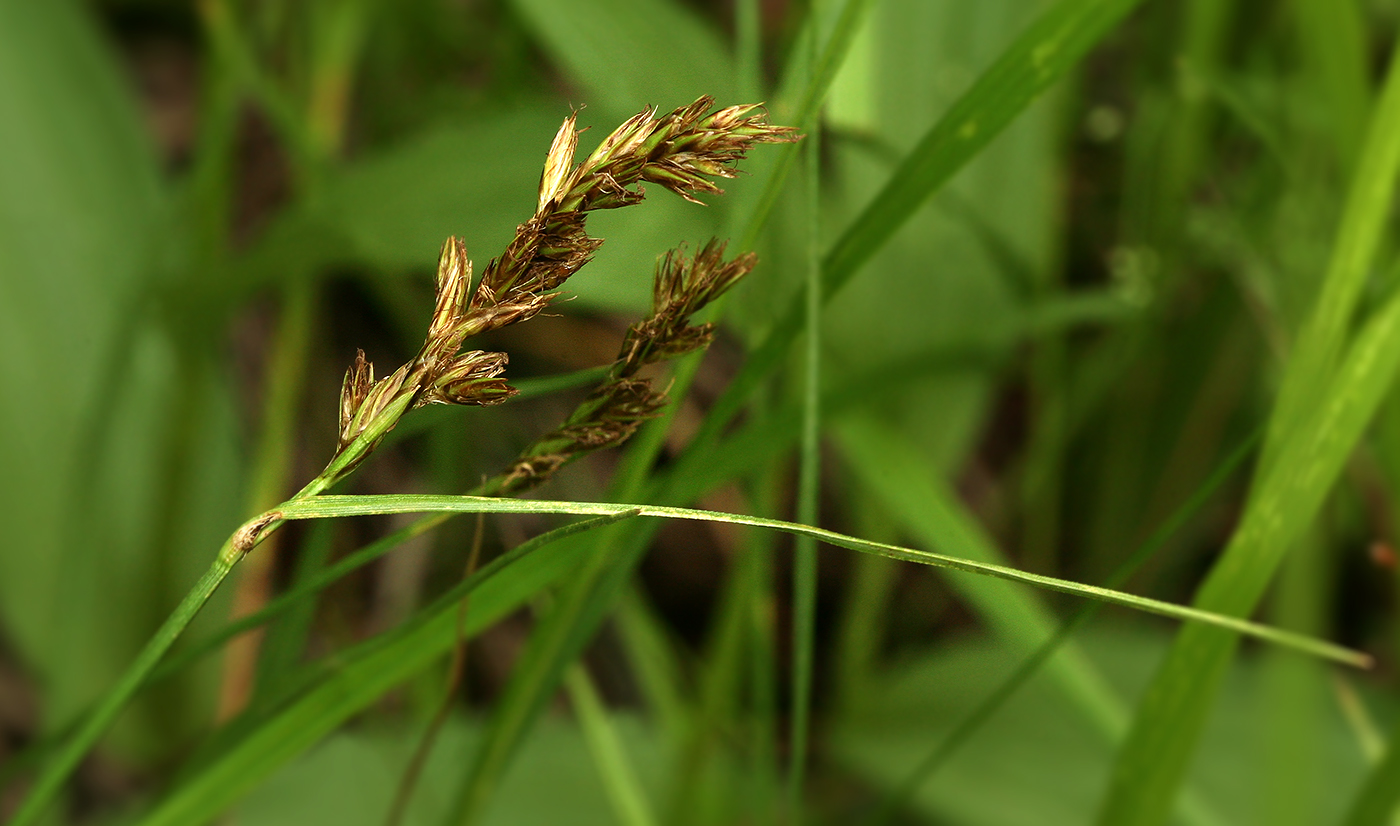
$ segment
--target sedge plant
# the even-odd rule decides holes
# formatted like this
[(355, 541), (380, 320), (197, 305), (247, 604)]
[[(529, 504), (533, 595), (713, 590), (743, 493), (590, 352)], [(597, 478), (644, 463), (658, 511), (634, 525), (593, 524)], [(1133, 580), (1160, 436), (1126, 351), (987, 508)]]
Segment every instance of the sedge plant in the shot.
[[(333, 496), (326, 493), (351, 475), (412, 409), (434, 404), (479, 406), (503, 403), (517, 392), (504, 377), (508, 354), (464, 349), (469, 338), (533, 319), (559, 299), (559, 286), (591, 260), (602, 242), (585, 231), (588, 213), (636, 204), (643, 199), (642, 183), (655, 183), (688, 200), (720, 192), (713, 180), (734, 176), (734, 167), (755, 144), (795, 141), (795, 129), (770, 124), (755, 104), (715, 109), (712, 98), (705, 97), (662, 116), (648, 108), (615, 129), (582, 163), (575, 163), (579, 133), (574, 115), (565, 120), (547, 154), (536, 209), (477, 280), (462, 241), (449, 237), (439, 256), (435, 306), (422, 347), (411, 360), (379, 379), (361, 351), (343, 379), (336, 449), (325, 469), (285, 502), (247, 521), (228, 538), (207, 570), (116, 683), (49, 758), (12, 824), (34, 824), (82, 759), (151, 676), (170, 647), (236, 565), (288, 520), (389, 513), (434, 513), (423, 530), (457, 513), (550, 513), (591, 517), (590, 526), (635, 517), (700, 520), (762, 527), (868, 553), (1015, 581), (1228, 629), (1357, 666), (1368, 658), (1337, 646), (1234, 618), (958, 557), (858, 539), (816, 527), (751, 516), (654, 505), (505, 500), (540, 483), (583, 455), (622, 443), (662, 410), (668, 398), (643, 372), (646, 367), (704, 349), (714, 337), (713, 324), (692, 324), (692, 317), (738, 282), (757, 262), (751, 252), (728, 257), (723, 243), (711, 240), (691, 255), (680, 248), (665, 255), (657, 266), (652, 314), (629, 328), (618, 355), (595, 390), (561, 424), (529, 445), (513, 463), (465, 496)], [(218, 807), (233, 787), (204, 795), (198, 778), (174, 802), (158, 808), (148, 822), (180, 822), (203, 817), (180, 808), (184, 801), (199, 799), (201, 807)], [(437, 613), (453, 611), (458, 601), (488, 577), (546, 543), (538, 541), (485, 566), (434, 605)], [(391, 670), (371, 667), (375, 651), (344, 661), (346, 674), (361, 666), (385, 685), (403, 676)], [(320, 702), (314, 689), (297, 702)]]
[[(579, 132), (574, 114), (564, 121), (547, 154), (535, 213), (521, 225), (506, 249), (476, 280), (462, 240), (452, 237), (444, 243), (437, 270), (436, 303), (422, 347), (413, 359), (376, 381), (374, 367), (360, 350), (345, 376), (341, 394), (337, 446), (328, 466), (286, 502), (245, 523), (227, 539), (214, 561), (111, 690), (48, 763), (12, 823), (32, 823), (203, 606), (240, 561), (285, 522), (285, 506), (315, 498), (351, 475), (410, 410), (432, 404), (479, 406), (502, 403), (516, 393), (503, 377), (508, 354), (462, 349), (466, 339), (535, 318), (561, 296), (556, 290), (591, 259), (603, 242), (585, 232), (589, 212), (638, 204), (644, 198), (643, 182), (655, 183), (697, 204), (697, 195), (721, 193), (712, 179), (734, 177), (734, 166), (754, 144), (796, 140), (793, 128), (770, 125), (756, 104), (715, 109), (713, 98), (703, 97), (662, 116), (650, 107), (619, 126), (581, 163), (575, 163)], [(654, 314), (630, 328), (620, 355), (600, 385), (561, 426), (530, 445), (513, 464), (474, 492), (492, 495), (515, 493), (544, 481), (564, 465), (589, 452), (620, 444), (665, 404), (666, 396), (638, 373), (643, 367), (707, 347), (713, 336), (712, 324), (689, 325), (690, 317), (735, 284), (757, 261), (751, 253), (724, 260), (724, 245), (713, 240), (689, 258), (679, 249), (665, 256), (656, 273)]]

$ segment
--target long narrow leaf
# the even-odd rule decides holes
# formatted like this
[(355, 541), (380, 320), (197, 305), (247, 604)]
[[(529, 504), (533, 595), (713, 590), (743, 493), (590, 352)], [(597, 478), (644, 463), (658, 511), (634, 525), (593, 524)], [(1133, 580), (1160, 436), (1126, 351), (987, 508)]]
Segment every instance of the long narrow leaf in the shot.
[[(634, 504), (503, 499), (491, 497), (392, 494), (359, 496), (327, 495), (287, 503), (275, 510), (277, 518), (288, 520), (431, 512), (478, 513), (523, 513), (615, 517), (634, 516), (713, 522), (767, 528), (798, 536), (810, 536), (822, 542), (858, 551), (970, 573), (982, 574), (1183, 620), (1189, 620), (1241, 633), (1349, 665), (1369, 667), (1371, 656), (1329, 643), (1238, 618), (1125, 593), (959, 557), (856, 538), (832, 531), (780, 520), (707, 510)], [(1387, 330), (1396, 332), (1396, 356), (1400, 359), (1400, 301), (1396, 302)]]
[[(304, 693), (233, 748), (176, 789), (159, 808), (141, 822), (146, 826), (199, 822), (216, 815), (283, 763), (287, 762), (386, 691), (411, 676), (459, 640), (454, 606), (464, 587), (477, 587), (488, 574), (498, 573), (505, 564), (499, 560), (467, 580), (389, 638), (373, 640), (337, 659), (336, 668), (318, 685)], [(1107, 590), (944, 555), (863, 540), (825, 530), (769, 519), (708, 511), (661, 507), (463, 497), (392, 495), (384, 496), (324, 496), (288, 505), (279, 512), (284, 519), (326, 518), (357, 515), (422, 512), (571, 514), (615, 519), (644, 516), (710, 521), (767, 528), (814, 537), (825, 543), (904, 560), (999, 577), (1186, 620), (1207, 623), (1348, 664), (1367, 665), (1369, 657), (1326, 643), (1246, 621)], [(468, 633), (479, 629), (479, 624), (469, 620)]]
[[(1288, 548), (1309, 526), (1391, 384), (1400, 358), (1400, 294), (1391, 298), (1364, 327), (1348, 350), (1344, 344), (1357, 296), (1369, 273), (1381, 230), (1389, 213), (1400, 152), (1400, 59), (1395, 57), (1356, 175), (1321, 298), (1299, 341), (1270, 421), (1265, 456), (1242, 521), (1194, 602), (1198, 608), (1242, 616), (1254, 609)], [(1134, 726), (1117, 760), (1099, 822), (1106, 825), (1154, 826), (1165, 821), (1238, 641), (1234, 635), (1192, 626), (1183, 629), (1142, 701)]]
[(1309, 415), (1316, 401), (1316, 390), (1325, 385), (1346, 345), (1355, 316), (1357, 303), (1369, 278), (1393, 199), (1397, 169), (1400, 165), (1400, 107), (1400, 54), (1393, 61), (1349, 194), (1332, 256), (1315, 308), (1301, 332), (1289, 364), (1270, 423), (1269, 439), (1265, 446), (1265, 470), (1283, 442), (1291, 437), (1300, 420)]

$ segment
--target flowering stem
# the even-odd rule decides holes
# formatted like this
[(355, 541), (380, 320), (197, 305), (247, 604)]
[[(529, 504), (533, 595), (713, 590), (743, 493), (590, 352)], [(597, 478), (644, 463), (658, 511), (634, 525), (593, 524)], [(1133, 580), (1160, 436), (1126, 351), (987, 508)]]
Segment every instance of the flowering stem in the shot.
[(212, 564), (155, 633), (124, 674), (46, 766), (9, 826), (23, 826), (36, 822), (83, 758), (115, 720), (173, 644), (223, 582), (236, 564), (256, 545), (281, 526), (280, 509), (292, 503), (316, 496), (335, 484), (366, 455), (407, 409), (412, 399), (406, 395), (387, 407), (371, 421), (364, 432), (331, 461), (325, 470), (286, 502), (240, 528), (224, 543)]
[[(409, 410), (429, 403), (484, 405), (501, 403), (517, 392), (501, 378), (506, 354), (460, 351), (466, 338), (531, 318), (558, 296), (552, 291), (588, 261), (602, 242), (584, 233), (584, 213), (640, 202), (642, 181), (654, 182), (693, 202), (696, 194), (721, 192), (710, 179), (734, 177), (733, 166), (753, 144), (796, 141), (792, 128), (767, 125), (756, 105), (734, 106), (707, 113), (714, 100), (706, 97), (659, 118), (650, 108), (619, 127), (582, 165), (573, 165), (578, 133), (572, 116), (565, 121), (547, 158), (536, 215), (520, 226), (515, 239), (475, 285), (462, 241), (450, 237), (440, 255), (435, 308), (425, 341), (415, 358), (378, 382), (362, 351), (346, 375), (341, 398), (338, 449), (324, 470), (288, 500), (241, 526), (223, 545), (210, 568), (167, 619), (134, 662), (43, 771), (13, 823), (23, 826), (39, 816), (83, 758), (147, 679), (160, 660), (239, 561), (283, 524), (287, 512), (347, 478)], [(640, 327), (597, 396), (576, 417), (538, 443), (538, 462), (529, 462), (488, 483), (509, 491), (537, 482), (577, 455), (624, 441), (664, 403), (664, 396), (632, 376), (643, 364), (677, 357), (709, 345), (710, 327), (689, 327), (687, 318), (727, 289), (753, 266), (753, 256), (723, 261), (723, 245), (712, 242), (688, 261), (672, 255), (658, 274), (657, 305), (653, 318)]]
[[(234, 563), (222, 549), (214, 562), (153, 636), (117, 684), (105, 696), (103, 700), (47, 765), (9, 825), (24, 826), (35, 822), (94, 743), (110, 726), (151, 671), (231, 571)], [(232, 544), (234, 537), (229, 537), (225, 550)]]

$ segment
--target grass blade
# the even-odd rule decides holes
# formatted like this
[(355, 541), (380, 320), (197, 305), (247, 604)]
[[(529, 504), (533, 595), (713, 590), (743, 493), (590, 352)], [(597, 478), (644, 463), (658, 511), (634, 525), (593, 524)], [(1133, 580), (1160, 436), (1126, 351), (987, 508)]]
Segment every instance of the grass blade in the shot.
[[(471, 513), (524, 513), (592, 516), (600, 519), (563, 528), (532, 541), (495, 560), (433, 603), (401, 629), (363, 644), (338, 659), (323, 681), (297, 698), (247, 737), (178, 788), (141, 824), (147, 826), (200, 822), (220, 812), (260, 780), (458, 642), (455, 602), (486, 580), (568, 530), (584, 530), (602, 522), (641, 516), (720, 522), (752, 526), (811, 536), (824, 543), (888, 557), (1002, 578), (1181, 619), (1211, 624), (1350, 665), (1368, 666), (1369, 657), (1328, 643), (1231, 617), (975, 561), (851, 537), (822, 529), (757, 517), (669, 507), (502, 499), (464, 496), (388, 495), (380, 496), (321, 496), (288, 504), (279, 511), (284, 520), (414, 512)], [(475, 614), (467, 633), (480, 629), (486, 616), (497, 616), (510, 608), (498, 606), (498, 611)]]
[(1313, 312), (1300, 332), (1270, 422), (1263, 472), (1267, 472), (1272, 457), (1314, 407), (1317, 389), (1326, 386), (1345, 347), (1356, 312), (1357, 303), (1368, 280), (1393, 199), (1397, 170), (1400, 166), (1400, 142), (1394, 139), (1400, 132), (1400, 55), (1392, 59), (1386, 83), (1348, 196), (1331, 259)]
[[(337, 657), (327, 676), (177, 788), (140, 822), (146, 825), (202, 822), (216, 815), (278, 767), (293, 758), (390, 689), (430, 664), (460, 641), (456, 604), (511, 566), (558, 540), (636, 515), (635, 510), (614, 510), (534, 537), (492, 561), (442, 595), (402, 627), (369, 641)], [(469, 615), (466, 633), (472, 635), (505, 612), (519, 606), (525, 596), (517, 595), (506, 608), (488, 609), (482, 594), (473, 599), (478, 610)]]
[[(1287, 549), (1309, 526), (1391, 383), (1400, 360), (1400, 295), (1391, 297), (1346, 349), (1346, 336), (1360, 290), (1365, 283), (1390, 206), (1400, 149), (1400, 60), (1393, 60), (1381, 103), (1373, 122), (1341, 225), (1321, 297), (1298, 342), (1272, 416), (1264, 456), (1243, 519), (1194, 602), (1198, 608), (1243, 616), (1253, 610)], [(1144, 825), (1164, 823), (1238, 640), (1233, 635), (1199, 628), (1184, 628), (1143, 699), (1133, 728), (1119, 755), (1099, 823)]]

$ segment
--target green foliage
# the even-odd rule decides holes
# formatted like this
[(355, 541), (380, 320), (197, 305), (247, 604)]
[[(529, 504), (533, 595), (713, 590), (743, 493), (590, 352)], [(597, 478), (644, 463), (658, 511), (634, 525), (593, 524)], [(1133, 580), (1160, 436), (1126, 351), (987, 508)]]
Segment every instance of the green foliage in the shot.
[[(1400, 75), (1394, 10), (1384, 4), (1293, 0), (1264, 17), (1239, 0), (928, 0), (503, 2), (62, 2), (0, 4), (0, 513), (0, 817), (31, 823), (388, 823), (396, 790), (411, 789), (403, 823), (829, 823), (1382, 824), (1399, 817), (1400, 729), (1395, 728), (1395, 508), (1400, 482), (1400, 285), (1393, 205), (1400, 151)], [(723, 108), (766, 99), (764, 111), (691, 109), (627, 123), (618, 142), (589, 158), (603, 136), (648, 105), (663, 114), (708, 94)], [(750, 119), (805, 132), (805, 143), (749, 147), (787, 135)]]

